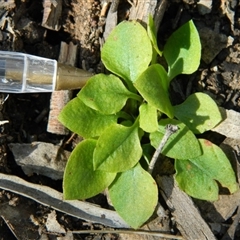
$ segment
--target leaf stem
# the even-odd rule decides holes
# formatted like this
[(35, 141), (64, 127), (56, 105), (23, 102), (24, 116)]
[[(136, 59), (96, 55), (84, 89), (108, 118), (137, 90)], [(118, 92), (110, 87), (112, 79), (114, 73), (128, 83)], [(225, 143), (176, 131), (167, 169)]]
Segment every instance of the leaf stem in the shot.
[(124, 79), (122, 80), (126, 83), (128, 90), (132, 93), (137, 93), (137, 91), (133, 84), (130, 80)]
[(141, 96), (137, 94), (133, 93), (132, 93), (128, 96), (131, 98), (140, 102), (144, 101), (143, 100)]
[(151, 65), (155, 64), (156, 62), (157, 64), (157, 53), (154, 47), (152, 47), (153, 49), (152, 58)]
[(123, 119), (132, 121), (133, 119), (133, 117), (124, 111), (121, 111), (117, 113), (118, 118), (123, 118)]
[(163, 148), (171, 135), (178, 131), (179, 127), (175, 125), (169, 124), (165, 127), (165, 129), (166, 131), (161, 141), (152, 158), (149, 165), (148, 170), (149, 173), (152, 174), (154, 167), (159, 156), (162, 151)]

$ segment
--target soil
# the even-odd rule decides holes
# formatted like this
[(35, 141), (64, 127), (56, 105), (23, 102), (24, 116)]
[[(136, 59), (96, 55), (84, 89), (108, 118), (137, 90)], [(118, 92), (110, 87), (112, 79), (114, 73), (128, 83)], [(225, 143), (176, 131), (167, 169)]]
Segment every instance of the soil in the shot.
[[(239, 74), (240, 52), (240, 3), (236, 0), (215, 0), (212, 5), (206, 6), (211, 1), (183, 0), (169, 1), (158, 32), (159, 46), (161, 47), (172, 32), (188, 20), (192, 18), (200, 34), (202, 45), (202, 60), (198, 71), (191, 75), (184, 75), (178, 76), (172, 85), (172, 102), (176, 104), (181, 102), (193, 92), (200, 91), (207, 93), (222, 107), (240, 112)], [(74, 43), (77, 47), (77, 67), (96, 72), (101, 71), (100, 50), (105, 29), (104, 18), (100, 17), (103, 1), (97, 0), (85, 1), (81, 0), (47, 1), (43, 4), (40, 0), (0, 0), (0, 50), (16, 51), (54, 59), (58, 59), (61, 42)], [(69, 136), (63, 136), (47, 132), (51, 93), (21, 94), (10, 94), (0, 93), (1, 107), (0, 120), (9, 120), (8, 124), (0, 125), (0, 172), (17, 176), (30, 182), (48, 186), (62, 192), (62, 180), (54, 180), (46, 176), (34, 174), (28, 177), (17, 163), (8, 144), (15, 143), (31, 143), (35, 141), (47, 142), (60, 145), (68, 140)], [(49, 214), (54, 214), (53, 210), (34, 201), (11, 192), (0, 190), (0, 239), (120, 239), (121, 236), (114, 234), (75, 234), (67, 236), (60, 232), (50, 234), (46, 229), (46, 224)], [(210, 216), (209, 209), (200, 201), (195, 201), (200, 207), (205, 221), (209, 224), (217, 239), (222, 239), (234, 219), (236, 212), (234, 211), (226, 218), (217, 219), (216, 215)], [(56, 211), (57, 222), (66, 230), (102, 229), (106, 227), (99, 224), (93, 224)], [(53, 3), (62, 4), (62, 10), (58, 21), (55, 25), (57, 29), (51, 29), (47, 23), (43, 24), (46, 11), (46, 4)], [(132, 6), (128, 1), (122, 0), (119, 6), (119, 19), (127, 18)], [(226, 138), (221, 135), (210, 133), (206, 136), (218, 145)], [(102, 206), (108, 207), (105, 197), (99, 196), (89, 201)], [(173, 220), (169, 218), (168, 224), (173, 234), (180, 234)], [(19, 236), (19, 230), (11, 227), (11, 221), (16, 221), (17, 218), (20, 223), (13, 225), (25, 230)], [(235, 230), (235, 237), (230, 239), (240, 239), (240, 230), (239, 225)], [(13, 213), (11, 217), (3, 211), (3, 207)], [(73, 146), (70, 144), (67, 150), (71, 150)], [(222, 208), (229, 199), (222, 203)]]

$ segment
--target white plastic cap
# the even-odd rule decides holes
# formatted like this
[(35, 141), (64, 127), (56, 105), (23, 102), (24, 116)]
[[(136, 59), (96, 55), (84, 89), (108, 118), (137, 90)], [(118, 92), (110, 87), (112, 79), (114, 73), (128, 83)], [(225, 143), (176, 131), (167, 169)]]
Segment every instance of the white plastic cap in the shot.
[(51, 92), (55, 90), (57, 73), (57, 61), (55, 60), (49, 59), (27, 54), (15, 52), (5, 51), (0, 51), (0, 92), (16, 93), (39, 92)]

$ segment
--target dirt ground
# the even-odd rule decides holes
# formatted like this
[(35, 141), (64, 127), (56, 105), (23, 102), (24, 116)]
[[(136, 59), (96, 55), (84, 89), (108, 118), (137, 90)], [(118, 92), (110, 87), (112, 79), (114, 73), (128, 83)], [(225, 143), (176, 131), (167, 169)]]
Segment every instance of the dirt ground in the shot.
[[(62, 42), (76, 45), (77, 53), (76, 66), (96, 73), (102, 71), (102, 66), (100, 62), (100, 50), (105, 29), (105, 17), (100, 17), (105, 1), (95, 0), (59, 0), (47, 1), (31, 0), (0, 0), (0, 50), (21, 52), (58, 60)], [(207, 93), (223, 108), (240, 112), (240, 73), (239, 69), (240, 57), (240, 4), (238, 0), (215, 0), (211, 1), (183, 0), (173, 0), (168, 2), (158, 33), (160, 48), (172, 32), (188, 20), (192, 18), (200, 34), (202, 45), (202, 60), (198, 71), (190, 76), (182, 75), (177, 77), (177, 81), (172, 85), (172, 100), (174, 104), (181, 102), (193, 92), (200, 91)], [(36, 141), (61, 145), (70, 139), (70, 135), (60, 135), (47, 132), (51, 93), (19, 94), (8, 94), (0, 92), (0, 120), (9, 120), (8, 124), (0, 125), (0, 173), (14, 175), (32, 183), (48, 186), (60, 192), (62, 191), (62, 179), (52, 179), (51, 177), (34, 172), (27, 174), (17, 163), (10, 144), (17, 143), (22, 144)], [(109, 233), (95, 234), (84, 234), (70, 233), (66, 236), (66, 231), (91, 230), (97, 230), (106, 229), (104, 225), (91, 223), (54, 210), (50, 207), (44, 206), (35, 201), (12, 192), (0, 189), (0, 239), (115, 239), (128, 239), (116, 234)], [(240, 231), (239, 222), (235, 227), (233, 236), (226, 234), (238, 214), (236, 209), (239, 205), (238, 194), (234, 199), (226, 197), (213, 210), (211, 205), (202, 201), (195, 201), (199, 208), (204, 219), (208, 224), (217, 239), (240, 239)], [(128, 18), (129, 12), (133, 6), (128, 1), (122, 0), (118, 7), (118, 21)], [(219, 145), (227, 138), (221, 134), (211, 132), (206, 134), (209, 139)], [(177, 225), (169, 214), (168, 229), (173, 234), (180, 235)], [(89, 200), (93, 203), (108, 208), (106, 198), (102, 195)], [(59, 228), (54, 230), (46, 223), (54, 218), (53, 225), (59, 223)], [(47, 22), (48, 14), (55, 11), (55, 21)], [(76, 136), (73, 143), (67, 144), (67, 150), (72, 150)], [(162, 239), (158, 236), (151, 239)], [(59, 3), (63, 7), (58, 9)], [(225, 207), (225, 214), (221, 213)]]

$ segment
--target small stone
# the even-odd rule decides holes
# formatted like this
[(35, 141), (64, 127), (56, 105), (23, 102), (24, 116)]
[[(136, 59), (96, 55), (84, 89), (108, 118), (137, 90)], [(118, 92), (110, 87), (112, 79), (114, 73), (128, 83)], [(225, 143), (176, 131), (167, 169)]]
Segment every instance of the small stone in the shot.
[(56, 211), (53, 210), (50, 214), (49, 212), (46, 223), (46, 228), (48, 232), (50, 232), (64, 234), (66, 233), (65, 229), (60, 225), (56, 218), (57, 214), (56, 216)]
[(210, 69), (214, 72), (217, 72), (218, 70), (218, 66), (215, 65), (216, 66), (214, 66)]
[(200, 0), (198, 3), (198, 12), (202, 15), (209, 14), (212, 10), (212, 0)]
[(61, 150), (60, 146), (56, 146), (50, 143), (38, 142), (34, 142), (30, 144), (23, 144), (13, 143), (8, 145), (12, 151), (15, 158), (16, 163), (21, 166), (23, 170), (26, 175), (30, 176), (34, 173), (46, 176), (52, 179), (57, 180), (62, 179), (67, 160), (70, 155), (70, 152)]

